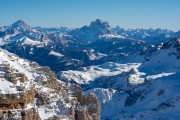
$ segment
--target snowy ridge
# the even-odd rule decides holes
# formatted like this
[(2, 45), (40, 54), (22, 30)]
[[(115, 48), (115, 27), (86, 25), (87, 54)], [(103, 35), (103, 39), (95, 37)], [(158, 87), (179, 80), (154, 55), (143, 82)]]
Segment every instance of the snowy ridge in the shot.
[[(179, 32), (163, 29), (125, 29), (118, 27), (112, 28), (107, 21), (97, 20), (91, 22), (89, 26), (85, 26), (80, 28), (71, 29), (65, 28), (43, 28), (39, 27), (33, 28), (26, 24), (24, 21), (20, 20), (11, 25), (0, 28), (0, 46), (5, 50), (1, 50), (0, 55), (0, 62), (2, 70), (0, 70), (0, 95), (26, 93), (32, 88), (38, 91), (38, 97), (34, 100), (33, 104), (28, 103), (26, 109), (36, 108), (42, 120), (48, 117), (58, 116), (62, 119), (71, 119), (68, 115), (69, 110), (75, 111), (79, 110), (80, 114), (89, 114), (85, 111), (89, 106), (93, 108), (98, 104), (93, 105), (91, 103), (80, 106), (74, 106), (79, 103), (75, 100), (77, 95), (74, 91), (80, 95), (82, 91), (87, 94), (92, 93), (96, 94), (100, 101), (101, 107), (101, 120), (111, 119), (149, 120), (169, 119), (175, 120), (180, 118), (179, 113), (180, 100), (179, 89), (180, 84), (179, 80), (180, 76), (180, 39), (174, 38), (180, 36)], [(48, 67), (41, 67), (37, 63), (44, 65), (48, 66), (57, 73), (59, 78), (65, 82), (57, 81), (56, 76)], [(6, 51), (10, 51), (24, 58), (37, 62), (32, 63)], [(82, 86), (82, 90), (80, 87), (74, 88), (71, 83)], [(98, 112), (92, 114), (98, 115)]]
[[(21, 73), (27, 74), (25, 75), (27, 76), (29, 80), (33, 80), (33, 75), (32, 75), (30, 67), (28, 66), (28, 62), (23, 60), (24, 59), (18, 59), (18, 57), (16, 56), (12, 56), (12, 54), (9, 54), (5, 51), (1, 49), (0, 50), (0, 59), (1, 57), (0, 63), (1, 65), (5, 64), (3, 65), (9, 64), (11, 68), (12, 68), (19, 71)], [(14, 89), (12, 82), (10, 82), (2, 77), (7, 74), (5, 72), (1, 71), (1, 77), (2, 75), (1, 81), (0, 79), (1, 83), (2, 86), (0, 91), (4, 94), (8, 94), (17, 93), (18, 91), (15, 87)], [(24, 86), (27, 90), (31, 85), (29, 84), (33, 84), (29, 81), (28, 82), (22, 83), (18, 83), (16, 84), (20, 86)], [(23, 68), (26, 67), (26, 69)], [(18, 62), (13, 62), (16, 61)], [(3, 69), (2, 67), (1, 69)]]
[(100, 19), (96, 19), (94, 22), (93, 20), (89, 26), (85, 26), (81, 28), (77, 28), (77, 29), (71, 31), (70, 34), (76, 38), (81, 40), (90, 41), (90, 42), (98, 40), (98, 38), (106, 34), (109, 34), (107, 35), (111, 36), (115, 35), (115, 33), (112, 29), (110, 25), (109, 26), (108, 22), (99, 20)]
[(26, 37), (24, 37), (20, 39), (19, 42), (21, 42), (22, 45), (39, 45), (41, 43), (39, 41), (35, 41), (30, 39)]
[(82, 68), (78, 71), (68, 70), (70, 71), (63, 71), (59, 73), (59, 77), (61, 80), (68, 79), (72, 80), (80, 84), (86, 84), (93, 81), (94, 80), (100, 77), (105, 76), (113, 76), (119, 74), (123, 72), (126, 72), (133, 68), (136, 68), (140, 66), (140, 64), (136, 63), (130, 64), (132, 63), (128, 64), (121, 64), (110, 62), (109, 63), (101, 64), (103, 65), (94, 66), (84, 67)]
[[(12, 111), (20, 112), (20, 114), (16, 116), (12, 114), (13, 118), (17, 119), (21, 118), (21, 112), (25, 110), (29, 112), (29, 110), (34, 109), (34, 116), (38, 117), (43, 120), (47, 119), (51, 119), (55, 117), (59, 119), (73, 119), (74, 116), (69, 113), (70, 110), (74, 111), (78, 116), (80, 113), (76, 111), (77, 107), (76, 104), (82, 110), (88, 110), (91, 105), (95, 105), (94, 108), (98, 112), (94, 111), (87, 113), (95, 117), (99, 118), (98, 111), (99, 109), (95, 107), (98, 107), (98, 101), (95, 95), (91, 95), (87, 96), (94, 100), (94, 104), (90, 102), (84, 103), (82, 107), (76, 97), (76, 94), (81, 95), (86, 98), (87, 97), (82, 95), (80, 87), (75, 85), (67, 84), (57, 79), (55, 74), (47, 67), (41, 67), (36, 63), (27, 61), (27, 60), (19, 58), (19, 57), (0, 48), (0, 100), (3, 99), (9, 101), (8, 103), (13, 105), (15, 101), (15, 108), (18, 104), (18, 109), (10, 108), (6, 108)], [(21, 109), (22, 105), (19, 105), (18, 101), (21, 101), (21, 104), (28, 104)], [(16, 99), (11, 100), (11, 98), (7, 98), (10, 96), (15, 96)], [(34, 98), (26, 101), (25, 97), (29, 98)], [(3, 109), (5, 112), (5, 108), (1, 108), (3, 112)], [(0, 113), (0, 117), (4, 117)], [(0, 105), (3, 104), (1, 100)], [(25, 103), (30, 101), (32, 103)], [(9, 119), (9, 112), (7, 116)], [(90, 105), (88, 106), (88, 104), (92, 104)], [(87, 106), (86, 108), (83, 106)], [(73, 87), (73, 92), (72, 90)]]
[[(91, 66), (83, 68), (78, 71), (64, 71), (61, 73), (64, 79), (71, 78), (70, 80), (82, 85), (86, 93), (95, 93), (98, 97), (100, 101), (101, 105), (101, 115), (103, 120), (108, 119), (120, 119), (124, 120), (131, 119), (151, 120), (162, 119), (167, 119), (174, 120), (180, 117), (178, 113), (180, 112), (179, 108), (180, 104), (180, 96), (179, 92), (180, 80), (179, 82), (180, 74), (180, 69), (179, 49), (180, 43), (178, 38), (173, 41), (165, 43), (155, 52), (148, 56), (146, 54), (143, 64), (128, 63), (130, 64), (108, 63), (104, 64), (95, 66)], [(74, 75), (73, 77), (69, 77), (69, 75)], [(99, 76), (98, 80), (95, 78)], [(107, 76), (106, 78), (102, 76)]]

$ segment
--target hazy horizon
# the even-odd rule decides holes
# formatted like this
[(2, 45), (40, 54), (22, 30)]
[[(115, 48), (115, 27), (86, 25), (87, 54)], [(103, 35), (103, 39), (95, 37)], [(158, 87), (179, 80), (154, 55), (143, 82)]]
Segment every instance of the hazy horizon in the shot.
[(100, 19), (104, 21), (108, 21), (109, 24), (113, 27), (119, 26), (123, 28), (142, 28), (147, 29), (151, 28), (155, 29), (157, 28), (168, 29), (176, 31), (180, 30), (180, 16), (177, 14), (180, 10), (180, 6), (179, 8), (180, 1), (176, 0), (150, 0), (152, 1), (144, 0), (138, 0), (134, 1), (130, 0), (93, 0), (89, 1), (77, 0), (76, 1), (70, 0), (60, 0), (62, 1), (54, 0), (53, 1), (49, 0), (44, 1), (42, 0), (25, 0), (27, 1), (19, 0), (14, 1), (12, 0), (0, 0), (0, 10), (2, 11), (1, 16), (1, 21), (0, 26), (6, 26), (11, 24), (20, 19), (24, 21), (28, 24), (33, 27), (41, 26), (42, 27), (63, 27), (74, 28), (81, 27), (85, 25), (89, 25), (92, 20)]

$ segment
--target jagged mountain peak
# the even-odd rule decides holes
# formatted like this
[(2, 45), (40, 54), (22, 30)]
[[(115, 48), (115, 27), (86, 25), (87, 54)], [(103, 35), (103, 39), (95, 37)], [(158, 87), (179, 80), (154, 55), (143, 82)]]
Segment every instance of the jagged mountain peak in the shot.
[(18, 24), (25, 23), (26, 25), (25, 21), (24, 21), (21, 19), (18, 20), (12, 24)]
[(105, 35), (116, 35), (116, 34), (113, 30), (111, 26), (110, 26), (108, 22), (100, 20), (101, 19), (96, 19), (96, 20), (91, 22), (89, 26), (84, 26), (81, 28), (76, 29), (72, 31), (71, 32), (70, 34), (74, 36), (76, 38), (81, 40), (90, 41), (95, 41), (99, 39), (99, 37), (101, 37)]
[(118, 25), (114, 28), (113, 29), (114, 31), (123, 32), (125, 30), (123, 28)]
[(118, 25), (117, 24), (116, 29), (123, 29)]
[(97, 20), (91, 22), (90, 27), (111, 27), (107, 21), (103, 21), (99, 19), (95, 19)]
[(22, 32), (30, 30), (30, 26), (24, 22), (24, 21), (20, 19), (20, 20), (17, 21), (12, 24), (8, 27), (10, 29), (14, 29), (20, 32)]
[(180, 38), (177, 37), (173, 39), (174, 41), (174, 47), (178, 47), (179, 49), (180, 45)]
[(96, 19), (95, 22), (99, 22), (103, 23), (104, 21), (100, 19)]

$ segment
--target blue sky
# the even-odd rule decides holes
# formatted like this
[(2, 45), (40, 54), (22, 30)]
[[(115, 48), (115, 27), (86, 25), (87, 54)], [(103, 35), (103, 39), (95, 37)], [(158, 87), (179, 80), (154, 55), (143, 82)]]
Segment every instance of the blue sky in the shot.
[(91, 21), (92, 21), (98, 18), (109, 22), (112, 27), (118, 25), (124, 28), (166, 28), (174, 30), (180, 30), (180, 0), (0, 0), (0, 26), (8, 25), (14, 22), (19, 19), (23, 20), (27, 23), (32, 26), (55, 27), (65, 26), (70, 27), (80, 27), (84, 25), (89, 25)]

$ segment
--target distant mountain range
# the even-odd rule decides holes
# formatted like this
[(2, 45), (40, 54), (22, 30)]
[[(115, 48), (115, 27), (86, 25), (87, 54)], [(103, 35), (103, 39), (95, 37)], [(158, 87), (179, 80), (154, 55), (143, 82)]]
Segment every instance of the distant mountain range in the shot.
[[(37, 62), (41, 65), (46, 65), (51, 67), (51, 69), (57, 72), (63, 70), (74, 69), (85, 66), (100, 64), (110, 61), (116, 61), (120, 60), (129, 54), (138, 54), (142, 51), (144, 47), (169, 40), (179, 35), (178, 32), (174, 32), (170, 30), (156, 29), (124, 29), (119, 27), (113, 28), (108, 24), (108, 22), (97, 19), (88, 26), (83, 26), (82, 28), (70, 29), (64, 27), (56, 28), (48, 28), (36, 27), (32, 28), (23, 21), (19, 20), (11, 25), (9, 26), (1, 27), (0, 32), (0, 43), (1, 47), (15, 53), (21, 57)], [(61, 56), (57, 56), (57, 53), (62, 55)], [(52, 52), (56, 54), (48, 54)], [(136, 50), (136, 52), (133, 51)]]
[(66, 83), (78, 85), (82, 87), (84, 94), (94, 93), (99, 98), (101, 107), (101, 119), (104, 120), (110, 119), (111, 120), (117, 119), (124, 120), (166, 120), (173, 120), (180, 119), (179, 111), (180, 99), (179, 89), (180, 87), (179, 81), (180, 73), (180, 31), (174, 31), (166, 29), (124, 29), (118, 26), (116, 28), (112, 28), (107, 21), (103, 21), (98, 19), (91, 22), (89, 26), (84, 26), (80, 28), (69, 29), (65, 27), (53, 28), (31, 27), (23, 21), (19, 20), (11, 25), (2, 27), (0, 29), (0, 45), (2, 49), (5, 49), (25, 59), (36, 62), (42, 66), (49, 66), (51, 70), (55, 72), (60, 80)]

